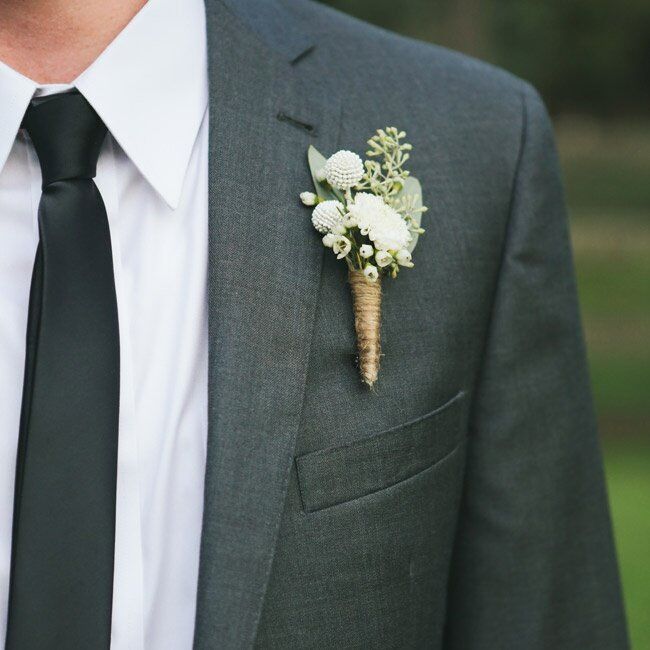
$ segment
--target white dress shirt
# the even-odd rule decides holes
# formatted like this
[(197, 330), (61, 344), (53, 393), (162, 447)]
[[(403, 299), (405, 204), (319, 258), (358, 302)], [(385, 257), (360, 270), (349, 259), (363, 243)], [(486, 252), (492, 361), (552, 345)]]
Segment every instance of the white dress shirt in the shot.
[[(106, 205), (111, 234), (120, 329), (121, 379), (112, 641), (112, 650), (190, 650), (193, 636), (202, 514), (207, 425), (207, 326), (206, 303), (207, 246), (207, 78), (204, 6), (202, 0), (150, 0), (93, 64), (71, 84), (81, 92), (104, 121), (109, 131), (99, 158), (96, 181)], [(23, 377), (30, 278), (38, 240), (37, 209), (41, 192), (40, 166), (27, 135), (18, 127), (32, 95), (62, 91), (68, 86), (40, 86), (0, 62), (0, 646), (5, 638), (10, 565), (14, 480)]]

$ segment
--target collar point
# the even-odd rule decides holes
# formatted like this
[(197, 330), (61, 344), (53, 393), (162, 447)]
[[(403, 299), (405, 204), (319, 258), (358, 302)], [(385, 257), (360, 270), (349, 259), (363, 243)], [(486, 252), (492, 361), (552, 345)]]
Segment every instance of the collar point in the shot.
[(154, 187), (157, 192), (169, 208), (174, 211), (179, 207), (182, 193), (181, 189), (171, 189), (161, 190)]

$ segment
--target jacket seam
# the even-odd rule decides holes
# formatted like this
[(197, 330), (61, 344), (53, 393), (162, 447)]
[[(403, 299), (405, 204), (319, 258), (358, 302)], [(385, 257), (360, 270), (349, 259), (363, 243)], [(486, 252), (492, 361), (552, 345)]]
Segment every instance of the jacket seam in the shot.
[(476, 376), (468, 409), (469, 417), (469, 427), (472, 426), (474, 410), (476, 404), (479, 387), (483, 377), (494, 326), (494, 322), (499, 293), (513, 226), (518, 185), (528, 136), (529, 126), (528, 104), (526, 97), (526, 86), (524, 85), (520, 93), (522, 123), (517, 154), (508, 203), (508, 211), (504, 231), (503, 241), (500, 253), (500, 258), (490, 306), (489, 315), (481, 356), (481, 362)]

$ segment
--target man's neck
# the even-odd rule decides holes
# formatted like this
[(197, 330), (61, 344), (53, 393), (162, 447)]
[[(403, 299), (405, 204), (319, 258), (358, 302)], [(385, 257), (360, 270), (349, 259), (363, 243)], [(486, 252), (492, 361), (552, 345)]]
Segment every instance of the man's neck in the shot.
[(39, 83), (70, 83), (91, 64), (143, 6), (147, 0), (37, 0), (2, 0), (0, 8), (0, 60), (19, 72)]

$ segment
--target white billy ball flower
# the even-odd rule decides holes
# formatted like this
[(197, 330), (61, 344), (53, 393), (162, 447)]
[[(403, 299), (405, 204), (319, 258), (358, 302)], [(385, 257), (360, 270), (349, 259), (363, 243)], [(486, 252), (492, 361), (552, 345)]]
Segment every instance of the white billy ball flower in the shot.
[(362, 258), (369, 258), (373, 255), (374, 251), (374, 249), (371, 245), (365, 244), (360, 247), (359, 252)]
[(300, 199), (305, 206), (313, 206), (317, 204), (318, 200), (318, 196), (311, 192), (302, 192), (300, 195)]
[(388, 252), (384, 250), (379, 250), (375, 256), (375, 260), (378, 266), (382, 268), (387, 266), (393, 262), (393, 256)]
[(406, 249), (402, 249), (397, 252), (395, 256), (397, 263), (401, 266), (410, 268), (414, 266), (412, 262), (412, 256), (410, 252)]
[(317, 231), (323, 234), (334, 230), (336, 226), (341, 224), (343, 217), (343, 206), (339, 201), (333, 200), (327, 200), (319, 203), (312, 212), (312, 223)]
[(365, 266), (363, 273), (366, 277), (373, 282), (377, 280), (379, 276), (378, 268), (370, 264)]
[(337, 255), (337, 259), (341, 259), (347, 256), (351, 249), (351, 244), (350, 240), (343, 236), (337, 236), (333, 244), (333, 252)]
[(386, 203), (381, 197), (365, 192), (359, 192), (354, 196), (354, 201), (348, 204), (349, 213), (356, 222), (361, 233), (368, 236), (378, 250), (391, 250), (395, 251), (406, 248), (412, 236), (406, 223), (399, 213)]
[(330, 157), (326, 162), (324, 170), (327, 181), (333, 188), (345, 191), (355, 186), (362, 179), (364, 172), (363, 162), (360, 157), (355, 153), (345, 150), (341, 150)]
[(322, 239), (323, 244), (327, 247), (332, 248), (337, 238), (333, 233), (327, 233)]

